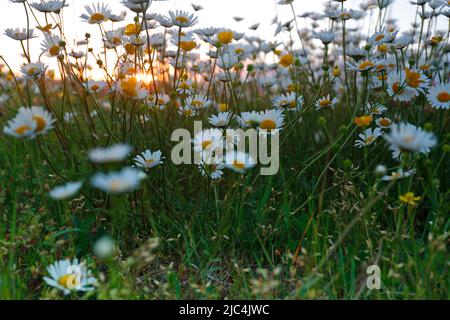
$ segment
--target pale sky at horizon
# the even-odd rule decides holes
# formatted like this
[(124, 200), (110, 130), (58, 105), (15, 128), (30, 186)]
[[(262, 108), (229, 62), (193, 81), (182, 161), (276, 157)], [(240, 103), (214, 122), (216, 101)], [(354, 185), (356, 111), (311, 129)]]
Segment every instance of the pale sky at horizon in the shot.
[[(257, 35), (268, 40), (273, 40), (273, 28), (270, 24), (275, 15), (277, 9), (281, 21), (288, 21), (293, 17), (289, 6), (276, 6), (277, 0), (170, 0), (161, 2), (153, 2), (150, 12), (165, 14), (170, 10), (179, 9), (194, 12), (190, 3), (201, 5), (205, 8), (197, 13), (199, 20), (197, 27), (206, 27), (210, 26), (223, 27), (229, 27), (238, 31), (245, 31), (249, 35)], [(26, 27), (25, 13), (22, 4), (12, 3), (8, 0), (0, 0), (0, 52), (17, 72), (24, 59), (18, 55), (20, 44), (4, 35), (5, 28)], [(93, 26), (81, 21), (80, 15), (85, 11), (84, 6), (99, 2), (108, 3), (113, 10), (117, 14), (126, 9), (118, 0), (103, 1), (81, 0), (68, 0), (69, 7), (64, 9), (65, 31), (69, 39), (83, 40), (85, 32), (98, 33), (98, 26)], [(409, 4), (409, 0), (396, 0), (390, 9), (388, 16), (397, 19), (402, 32), (409, 29), (410, 24), (414, 18), (415, 6)], [(323, 4), (329, 0), (296, 0), (294, 4), (297, 15), (307, 11), (323, 12)], [(31, 39), (32, 60), (37, 60), (42, 39)], [(346, 8), (359, 9), (360, 0), (349, 0), (345, 2)], [(251, 31), (247, 28), (254, 23), (262, 23), (257, 31)], [(233, 19), (234, 15), (244, 17), (242, 22), (236, 23)], [(299, 19), (300, 28), (304, 28), (304, 22)], [(34, 28), (36, 24), (33, 18), (30, 25)], [(133, 13), (128, 10), (128, 22)], [(36, 34), (41, 34), (39, 30), (35, 30)], [(111, 28), (108, 23), (106, 29)], [(38, 16), (42, 18), (42, 13)]]

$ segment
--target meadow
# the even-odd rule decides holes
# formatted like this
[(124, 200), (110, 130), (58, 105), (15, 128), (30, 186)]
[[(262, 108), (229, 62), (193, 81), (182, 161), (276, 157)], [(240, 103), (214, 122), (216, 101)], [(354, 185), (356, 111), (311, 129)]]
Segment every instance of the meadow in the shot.
[[(10, 0), (1, 7), (22, 6), (28, 25), (7, 28), (2, 36), (16, 39), (16, 46), (0, 50), (15, 50), (22, 65), (17, 70), (0, 54), (0, 236), (0, 299), (448, 299), (450, 286), (448, 274), (449, 214), (450, 91), (449, 74), (450, 4), (440, 0), (415, 0), (404, 4), (416, 7), (417, 17), (409, 30), (399, 30), (395, 20), (386, 18), (392, 0), (364, 0), (359, 8), (351, 8), (345, 0), (327, 1), (322, 12), (304, 12), (298, 0), (281, 0), (276, 2), (293, 10), (289, 21), (263, 21), (274, 26), (275, 33), (267, 39), (244, 34), (225, 26), (197, 27), (201, 7), (193, 4), (191, 12), (177, 10), (161, 15), (151, 11), (157, 0), (122, 0), (124, 13), (112, 11), (106, 1), (87, 5), (85, 13), (75, 21), (64, 21), (63, 13), (72, 2), (62, 0), (42, 1)], [(225, 129), (239, 129), (256, 131), (256, 136), (271, 141), (271, 155), (279, 157), (279, 167), (273, 175), (261, 174), (262, 163), (251, 152), (237, 150), (238, 138)], [(192, 133), (191, 152), (200, 157), (200, 163), (174, 164), (173, 157), (178, 141), (172, 138), (178, 128)], [(82, 39), (67, 39), (63, 28), (66, 24), (97, 25), (97, 40), (88, 32)], [(364, 31), (354, 26), (357, 21), (367, 21)], [(39, 53), (30, 49), (30, 43), (41, 43)], [(204, 130), (194, 133), (195, 122), (201, 121)], [(442, 31), (437, 19), (449, 27)], [(374, 282), (367, 277), (380, 275)]]

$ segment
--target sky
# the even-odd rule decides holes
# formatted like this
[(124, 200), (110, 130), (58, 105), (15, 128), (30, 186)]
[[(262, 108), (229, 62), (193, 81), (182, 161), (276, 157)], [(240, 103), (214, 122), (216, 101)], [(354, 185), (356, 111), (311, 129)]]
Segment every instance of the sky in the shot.
[[(281, 21), (288, 21), (293, 17), (289, 6), (276, 6), (277, 0), (169, 0), (154, 2), (149, 11), (165, 14), (170, 10), (179, 9), (194, 12), (191, 6), (192, 2), (205, 8), (198, 12), (199, 22), (198, 27), (214, 26), (219, 27), (228, 27), (241, 32), (245, 31), (247, 35), (254, 35), (273, 40), (274, 31), (270, 23), (277, 13)], [(27, 22), (22, 4), (12, 3), (8, 0), (0, 0), (0, 53), (16, 70), (23, 62), (22, 58), (18, 55), (20, 44), (4, 35), (4, 30), (8, 28), (25, 27)], [(84, 6), (99, 2), (90, 0), (66, 0), (70, 7), (64, 8), (65, 31), (69, 39), (83, 40), (85, 32), (98, 33), (98, 26), (91, 26), (81, 21), (79, 17), (85, 11)], [(414, 18), (415, 6), (410, 5), (408, 0), (395, 0), (387, 16), (397, 19), (401, 30), (407, 30)], [(306, 11), (312, 11), (323, 12), (323, 4), (329, 0), (295, 0), (294, 5), (296, 14), (300, 14)], [(109, 4), (113, 11), (117, 14), (126, 9), (118, 0), (99, 1)], [(31, 43), (32, 54), (36, 60), (39, 53), (40, 39), (33, 39)], [(344, 3), (347, 8), (359, 9), (360, 0), (349, 0)], [(262, 23), (257, 31), (251, 31), (247, 28), (254, 23)], [(236, 23), (233, 19), (234, 15), (245, 18), (242, 22)], [(300, 28), (305, 27), (304, 22), (300, 20)], [(133, 15), (128, 11), (128, 19)], [(33, 20), (31, 24), (34, 28), (36, 24)], [(30, 0), (31, 2), (40, 0)]]

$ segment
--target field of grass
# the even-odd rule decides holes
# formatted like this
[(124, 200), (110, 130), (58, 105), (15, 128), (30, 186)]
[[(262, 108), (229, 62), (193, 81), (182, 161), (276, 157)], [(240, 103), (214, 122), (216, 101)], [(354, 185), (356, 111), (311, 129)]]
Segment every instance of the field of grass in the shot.
[[(450, 195), (449, 164), (450, 138), (448, 104), (436, 108), (431, 101), (432, 89), (440, 84), (450, 96), (448, 65), (448, 32), (435, 46), (428, 41), (438, 34), (420, 24), (411, 44), (399, 51), (393, 41), (374, 44), (365, 51), (366, 57), (359, 59), (340, 53), (346, 37), (354, 37), (358, 31), (345, 29), (345, 22), (333, 20), (329, 27), (337, 38), (327, 45), (312, 36), (303, 39), (301, 48), (308, 48), (308, 54), (277, 38), (278, 44), (266, 53), (261, 47), (269, 42), (251, 39), (227, 42), (227, 30), (216, 30), (218, 58), (192, 56), (182, 42), (194, 41), (197, 46), (215, 47), (203, 40), (204, 36), (181, 34), (197, 28), (178, 26), (133, 32), (107, 53), (93, 51), (80, 58), (69, 57), (69, 44), (58, 25), (53, 31), (65, 41), (56, 57), (43, 57), (54, 64), (57, 75), (53, 78), (49, 69), (36, 76), (9, 69), (6, 60), (1, 73), (2, 127), (12, 129), (19, 137), (6, 133), (0, 135), (0, 299), (449, 299), (448, 260)], [(223, 167), (223, 175), (216, 179), (193, 164), (174, 165), (170, 155), (177, 142), (170, 139), (174, 129), (185, 128), (192, 132), (195, 121), (203, 121), (204, 128), (211, 128), (208, 118), (226, 106), (233, 117), (229, 128), (242, 127), (244, 112), (282, 109), (282, 124), (278, 126), (280, 167), (276, 175), (261, 176), (259, 164), (242, 172)], [(428, 149), (401, 145), (401, 158), (394, 158), (387, 135), (395, 129), (383, 128), (383, 135), (359, 149), (354, 143), (367, 128), (377, 128), (377, 119), (382, 118), (369, 107), (386, 107), (383, 116), (395, 123), (411, 123), (434, 137)], [(115, 185), (107, 192), (91, 183), (98, 172), (108, 173), (136, 165), (134, 157), (147, 149), (162, 151), (162, 164), (141, 169), (147, 176), (127, 192), (116, 192)], [(67, 290), (66, 294), (42, 279), (50, 276), (47, 267), (59, 260), (74, 258), (83, 261), (96, 280), (90, 291)], [(27, 134), (9, 121), (18, 115), (19, 106), (42, 106), (55, 121), (42, 130), (35, 115), (36, 126)], [(145, 51), (147, 41), (156, 31), (170, 34), (175, 41), (175, 56), (164, 57), (164, 45)], [(239, 56), (231, 68), (221, 68), (228, 48), (237, 43), (253, 44), (254, 48), (245, 57)], [(107, 149), (99, 150), (101, 161), (94, 161), (91, 153), (94, 148), (111, 146), (122, 143), (132, 148), (120, 159), (105, 161)], [(83, 181), (83, 187), (58, 202), (49, 192), (70, 181)], [(357, 70), (348, 67), (345, 63), (358, 64), (366, 60), (378, 64), (389, 58), (395, 59), (393, 68)], [(386, 75), (407, 75), (398, 90), (390, 94), (390, 79), (377, 86), (371, 78)], [(85, 62), (104, 74), (105, 88), (97, 93), (85, 68)], [(377, 265), (381, 273), (381, 289), (368, 290), (367, 267)], [(190, 114), (179, 112), (184, 108), (196, 109), (195, 103), (187, 106), (188, 98), (201, 93), (211, 104)], [(293, 93), (295, 108), (273, 105), (273, 97)], [(156, 82), (117, 71), (125, 62), (149, 79), (156, 73)], [(14, 50), (23, 50), (25, 63), (36, 62), (39, 55), (30, 53), (25, 39)], [(425, 77), (423, 90), (414, 91), (408, 71)], [(328, 95), (338, 98), (335, 107), (326, 108), (317, 101)], [(144, 39), (146, 45), (123, 48), (136, 33)], [(143, 14), (130, 13), (123, 25), (132, 26), (141, 21)], [(26, 12), (36, 14), (39, 25), (44, 26), (43, 14), (25, 4)], [(383, 18), (384, 9), (372, 9), (380, 16), (377, 30), (387, 25)], [(167, 93), (168, 101), (162, 106), (151, 99)], [(297, 39), (296, 25), (281, 31)], [(396, 99), (408, 89), (415, 95), (403, 101)], [(414, 174), (388, 179), (400, 169)], [(57, 281), (62, 288), (71, 289), (61, 276)], [(210, 75), (226, 77), (227, 81), (209, 80)], [(367, 38), (350, 45), (364, 48)], [(273, 85), (268, 88), (262, 80), (272, 77)], [(262, 130), (263, 118), (258, 118), (255, 129)], [(183, 62), (176, 72), (169, 63)], [(111, 27), (105, 22), (100, 29), (103, 34)], [(75, 48), (81, 52), (88, 51), (89, 44)], [(57, 23), (59, 14), (51, 12), (52, 22)], [(178, 90), (185, 83), (190, 88), (185, 93)], [(198, 62), (201, 66), (199, 72), (191, 65)], [(421, 63), (435, 66), (426, 70)], [(142, 89), (146, 97), (136, 97)]]

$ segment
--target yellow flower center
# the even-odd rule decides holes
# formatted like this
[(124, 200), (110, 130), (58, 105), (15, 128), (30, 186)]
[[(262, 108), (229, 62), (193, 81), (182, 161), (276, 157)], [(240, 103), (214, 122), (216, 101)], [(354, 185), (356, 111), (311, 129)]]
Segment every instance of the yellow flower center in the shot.
[(368, 61), (365, 61), (360, 64), (359, 64), (358, 68), (362, 70), (374, 67), (374, 63), (371, 62), (367, 60)]
[(415, 88), (419, 87), (420, 85), (423, 81), (420, 74), (406, 69), (406, 81), (408, 86)]
[(64, 275), (58, 279), (58, 284), (63, 287), (68, 289), (72, 289), (78, 286), (80, 283), (78, 278), (77, 275), (71, 274), (68, 274)]
[(92, 14), (90, 18), (92, 22), (100, 22), (104, 20), (105, 18), (105, 16), (103, 14), (99, 13), (96, 13)]
[(450, 101), (450, 95), (449, 93), (444, 91), (444, 92), (439, 93), (437, 96), (437, 100), (440, 102), (441, 102), (445, 103)]
[(287, 67), (293, 64), (294, 60), (293, 56), (290, 54), (286, 54), (280, 57), (280, 62), (279, 62), (283, 67)]
[(136, 88), (137, 86), (137, 79), (133, 77), (123, 81), (121, 83), (121, 89), (124, 94), (131, 97), (136, 97), (138, 94), (138, 92)]
[(100, 86), (96, 84), (95, 84), (91, 86), (91, 90), (94, 91), (96, 91), (100, 89)]
[(189, 22), (188, 18), (187, 18), (183, 16), (179, 16), (175, 18), (175, 20), (182, 24), (188, 23)]
[(391, 123), (391, 121), (390, 120), (386, 118), (382, 118), (381, 120), (380, 118), (379, 124), (382, 126), (386, 127), (390, 125)]
[(180, 48), (185, 51), (189, 51), (188, 52), (194, 49), (195, 49), (196, 45), (197, 45), (195, 41), (181, 41), (180, 44)]
[(385, 37), (384, 34), (382, 34), (378, 35), (375, 39), (375, 41), (380, 41)]
[(196, 108), (199, 108), (203, 106), (203, 102), (199, 100), (193, 100), (191, 104)]
[(233, 32), (231, 31), (223, 31), (219, 33), (218, 34), (218, 38), (221, 43), (226, 44), (230, 43), (233, 39)]
[(44, 118), (40, 116), (34, 114), (33, 119), (36, 123), (36, 131), (39, 132), (46, 128), (46, 122)]
[(32, 76), (36, 74), (37, 69), (33, 67), (29, 69), (27, 73), (29, 76)]
[(60, 47), (56, 45), (52, 46), (49, 50), (50, 55), (55, 56), (57, 56), (58, 55), (60, 51)]
[(322, 108), (326, 108), (330, 106), (331, 105), (331, 101), (328, 99), (324, 99), (320, 101), (319, 104)]
[(270, 119), (265, 119), (260, 122), (260, 128), (263, 129), (270, 131), (271, 130), (276, 129), (276, 122), (274, 120)]
[(359, 127), (365, 127), (369, 125), (372, 121), (372, 116), (370, 115), (364, 115), (366, 116), (356, 117), (355, 118), (354, 123)]
[(207, 148), (212, 144), (212, 141), (210, 140), (206, 140), (202, 141), (202, 149), (206, 149)]
[(245, 163), (235, 160), (234, 159), (232, 166), (233, 164), (233, 167), (238, 168), (236, 169), (243, 170), (245, 167)]
[(17, 127), (15, 130), (16, 133), (20, 135), (23, 135), (28, 131), (32, 129), (27, 125), (24, 125)]

